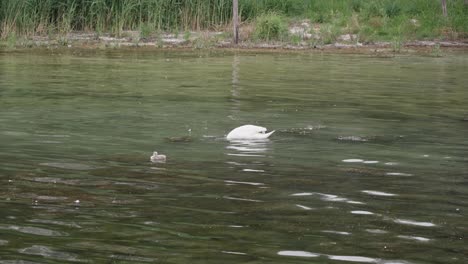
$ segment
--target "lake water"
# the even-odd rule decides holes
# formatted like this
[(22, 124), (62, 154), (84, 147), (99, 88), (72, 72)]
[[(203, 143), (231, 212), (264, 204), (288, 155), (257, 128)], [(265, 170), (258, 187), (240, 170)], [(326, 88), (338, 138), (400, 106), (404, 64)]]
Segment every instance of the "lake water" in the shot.
[[(401, 55), (390, 58), (381, 58), (369, 55), (216, 53), (128, 51), (57, 51), (0, 53), (0, 263), (384, 263), (468, 263), (468, 120), (468, 54), (451, 52), (440, 58), (417, 55)], [(276, 131), (267, 142), (229, 142), (223, 138), (231, 129), (244, 124), (260, 125)], [(167, 163), (152, 163), (148, 160), (154, 150), (167, 155)]]

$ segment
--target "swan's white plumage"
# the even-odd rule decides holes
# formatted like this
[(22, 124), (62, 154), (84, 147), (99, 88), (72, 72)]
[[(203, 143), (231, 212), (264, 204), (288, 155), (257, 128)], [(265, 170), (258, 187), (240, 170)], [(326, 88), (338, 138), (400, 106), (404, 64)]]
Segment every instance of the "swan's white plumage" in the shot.
[(244, 125), (234, 129), (226, 136), (227, 140), (254, 140), (267, 139), (270, 135), (274, 133), (276, 131), (273, 131), (266, 133), (267, 129), (264, 127), (257, 126), (253, 125)]
[(156, 163), (164, 163), (166, 160), (166, 155), (161, 154), (157, 154), (159, 153), (155, 151), (154, 153), (153, 151), (153, 155), (150, 158), (151, 162)]

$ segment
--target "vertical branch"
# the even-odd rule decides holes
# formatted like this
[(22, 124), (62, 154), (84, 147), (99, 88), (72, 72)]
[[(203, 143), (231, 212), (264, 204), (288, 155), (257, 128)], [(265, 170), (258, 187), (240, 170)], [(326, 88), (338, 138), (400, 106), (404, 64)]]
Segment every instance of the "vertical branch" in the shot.
[(447, 17), (447, 5), (446, 0), (441, 0), (442, 8), (443, 13), (444, 17)]
[(239, 38), (239, 24), (238, 13), (238, 0), (233, 0), (233, 39), (235, 44), (238, 44)]

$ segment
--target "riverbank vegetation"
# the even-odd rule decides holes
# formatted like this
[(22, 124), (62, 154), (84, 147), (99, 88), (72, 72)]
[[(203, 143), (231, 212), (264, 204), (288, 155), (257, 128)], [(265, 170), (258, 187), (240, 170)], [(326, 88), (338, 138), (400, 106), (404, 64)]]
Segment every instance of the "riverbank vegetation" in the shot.
[[(391, 41), (397, 43), (409, 40), (438, 39), (464, 39), (468, 37), (468, 4), (466, 0), (447, 0), (448, 17), (443, 14), (440, 0), (261, 0), (239, 0), (239, 11), (242, 25), (241, 40), (246, 41), (284, 41), (294, 43), (308, 39), (325, 44), (335, 42), (346, 33), (355, 42)], [(1, 0), (0, 5), (0, 39), (5, 41), (36, 36), (47, 36), (51, 38), (77, 31), (120, 36), (126, 31), (138, 31), (141, 39), (168, 32), (178, 35), (186, 35), (193, 30), (199, 31), (204, 30), (225, 32), (225, 38), (230, 39), (230, 26), (232, 15), (232, 0), (11, 0)], [(291, 25), (305, 23), (309, 24), (299, 32), (288, 30)]]

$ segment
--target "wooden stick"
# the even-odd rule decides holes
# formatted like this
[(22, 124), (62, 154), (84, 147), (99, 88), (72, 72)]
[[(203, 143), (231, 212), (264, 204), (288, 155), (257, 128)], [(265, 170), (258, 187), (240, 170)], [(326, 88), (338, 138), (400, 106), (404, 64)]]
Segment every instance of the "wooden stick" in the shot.
[(238, 0), (233, 0), (233, 40), (235, 44), (238, 44), (239, 38), (239, 27), (238, 8)]

